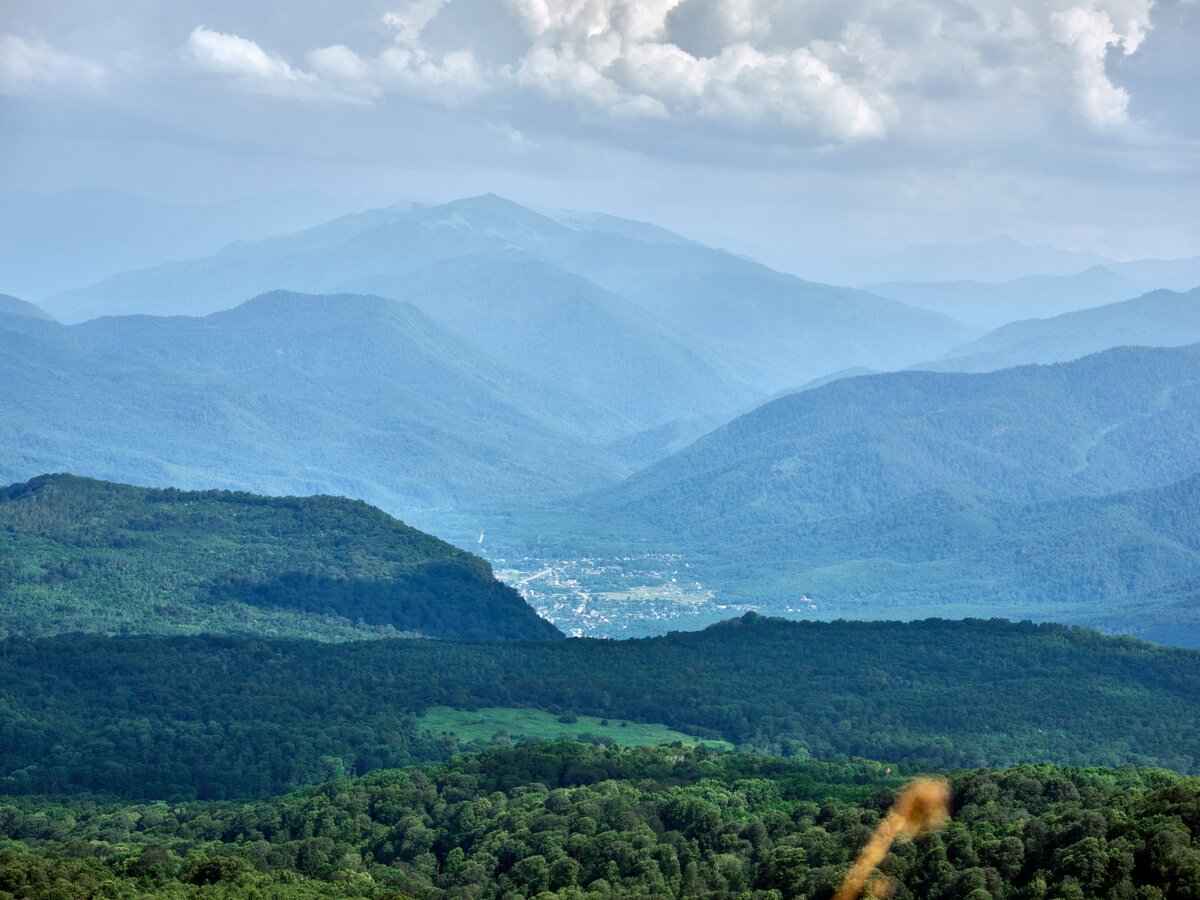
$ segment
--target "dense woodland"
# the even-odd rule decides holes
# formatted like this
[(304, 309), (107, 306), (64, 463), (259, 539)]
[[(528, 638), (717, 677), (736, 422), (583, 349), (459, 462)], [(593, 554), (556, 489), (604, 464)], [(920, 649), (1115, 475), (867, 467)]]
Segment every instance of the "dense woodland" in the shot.
[[(667, 747), (637, 750), (552, 744), (490, 751), (425, 770), (385, 771), (262, 802), (122, 805), (92, 798), (0, 800), (0, 897), (94, 897), (313, 898), (692, 897), (827, 900), (892, 800), (904, 776), (877, 763), (794, 761)], [(952, 821), (941, 830), (898, 842), (879, 868), (900, 900), (1084, 900), (1090, 898), (1193, 900), (1200, 895), (1200, 781), (1157, 770), (1035, 767), (954, 774)]]
[(422, 733), (412, 716), (428, 706), (519, 707), (665, 724), (677, 730), (791, 757), (865, 757), (935, 767), (1003, 766), (1040, 761), (1098, 765), (1159, 764), (1183, 772), (1200, 772), (1200, 655), (1060, 626), (997, 622), (799, 623), (749, 616), (699, 632), (620, 642), (593, 640), (480, 642), (392, 640), (331, 644), (210, 637), (171, 638), (70, 636), (0, 642), (0, 756), (6, 767), (0, 789), (13, 793), (104, 791), (131, 798), (223, 798), (267, 796), (344, 771), (353, 774), (445, 757), (454, 747)]
[(561, 633), (537, 615), (515, 591), (495, 579), (486, 561), (410, 527), (367, 504), (334, 497), (272, 498), (222, 491), (193, 492), (145, 489), (57, 474), (0, 489), (0, 633), (30, 637), (72, 631), (111, 633), (232, 633), (321, 639), (390, 636), (407, 633), (438, 637), (491, 638), (559, 638)]

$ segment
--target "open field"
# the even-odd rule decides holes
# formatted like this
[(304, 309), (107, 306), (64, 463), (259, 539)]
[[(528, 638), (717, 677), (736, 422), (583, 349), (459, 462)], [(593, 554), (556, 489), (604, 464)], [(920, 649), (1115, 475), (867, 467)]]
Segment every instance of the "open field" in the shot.
[(705, 745), (719, 749), (732, 749), (732, 745), (724, 741), (703, 739), (674, 730), (664, 725), (639, 723), (616, 719), (606, 720), (589, 716), (578, 716), (575, 722), (563, 722), (554, 714), (537, 709), (494, 707), (470, 711), (441, 706), (431, 707), (418, 720), (421, 727), (435, 734), (452, 733), (462, 742), (489, 741), (497, 732), (504, 731), (514, 740), (524, 737), (551, 740), (565, 737), (575, 739), (584, 734), (610, 739), (617, 744), (628, 746), (648, 746), (680, 741), (687, 746)]

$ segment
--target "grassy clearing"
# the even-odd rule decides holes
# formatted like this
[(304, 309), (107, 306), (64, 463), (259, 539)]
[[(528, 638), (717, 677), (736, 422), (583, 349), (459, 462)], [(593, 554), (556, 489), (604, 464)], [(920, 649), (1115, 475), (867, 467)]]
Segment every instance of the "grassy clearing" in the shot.
[(578, 716), (575, 722), (561, 722), (558, 716), (541, 710), (524, 708), (482, 708), (472, 711), (443, 707), (432, 707), (418, 720), (423, 728), (435, 734), (451, 733), (464, 743), (476, 740), (489, 741), (497, 732), (504, 731), (514, 740), (525, 737), (547, 740), (566, 738), (575, 739), (584, 734), (607, 738), (618, 744), (629, 746), (655, 745), (680, 741), (687, 746), (704, 745), (720, 749), (732, 749), (732, 745), (724, 741), (704, 739), (673, 730), (664, 725), (639, 723), (616, 719), (605, 720), (588, 716)]

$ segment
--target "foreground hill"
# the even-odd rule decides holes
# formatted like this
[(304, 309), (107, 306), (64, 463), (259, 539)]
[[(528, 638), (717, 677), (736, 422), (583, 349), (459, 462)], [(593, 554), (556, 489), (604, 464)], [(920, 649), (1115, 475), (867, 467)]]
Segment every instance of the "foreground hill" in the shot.
[[(897, 368), (937, 356), (979, 333), (941, 315), (857, 291), (803, 281), (752, 261), (690, 241), (653, 226), (588, 214), (541, 213), (489, 194), (441, 205), (360, 213), (296, 235), (232, 247), (214, 256), (124, 274), (47, 300), (46, 308), (68, 322), (117, 313), (181, 314), (198, 315), (226, 309), (257, 293), (278, 289), (312, 292), (389, 289), (397, 278), (429, 266), (472, 258), (520, 254), (583, 278), (650, 311), (697, 355), (717, 354), (736, 378), (765, 395), (834, 371), (857, 366)], [(556, 308), (561, 287), (555, 278), (526, 283), (527, 296), (515, 297), (477, 280), (467, 295), (443, 294), (442, 300), (464, 301), (460, 311), (446, 311), (461, 319), (496, 293), (496, 302), (518, 302), (516, 316)], [(588, 318), (572, 334), (603, 346), (621, 336), (585, 328), (599, 322)], [(581, 291), (573, 287), (567, 299), (577, 301)], [(627, 392), (640, 390), (630, 379)], [(588, 298), (594, 312), (598, 297)]]
[(31, 637), (67, 632), (180, 634), (197, 632), (272, 635), (322, 639), (394, 635), (398, 632), (438, 637), (503, 638), (557, 638), (561, 635), (509, 588), (495, 580), (487, 563), (398, 521), (363, 503), (333, 497), (271, 498), (239, 493), (143, 489), (57, 474), (0, 489), (0, 632)]
[(1182, 346), (1200, 341), (1200, 287), (1183, 294), (1162, 290), (1129, 300), (1057, 316), (1012, 322), (919, 368), (938, 371), (984, 372), (1026, 364), (1069, 361), (1093, 353), (1124, 345), (1163, 347)]
[[(45, 885), (70, 884), (79, 895), (333, 898), (677, 897), (681, 896), (829, 898), (891, 803), (903, 778), (876, 762), (827, 763), (662, 748), (637, 750), (603, 749), (561, 743), (494, 750), (427, 769), (383, 772), (257, 803), (118, 804), (111, 801), (22, 799), (0, 805), (1, 885), (16, 896), (36, 896)], [(1158, 770), (1067, 769), (1040, 766), (952, 775), (953, 817), (941, 830), (898, 843), (881, 866), (899, 898), (1147, 897), (1186, 900), (1200, 874), (1200, 782)]]
[(795, 623), (750, 616), (700, 632), (629, 641), (596, 640), (467, 642), (406, 640), (327, 644), (204, 637), (185, 638), (67, 636), (33, 642), (13, 638), (0, 645), (0, 751), (6, 773), (0, 791), (27, 793), (88, 789), (139, 797), (267, 795), (318, 778), (332, 766), (354, 774), (438, 757), (454, 747), (422, 735), (415, 714), (428, 707), (532, 707), (554, 712), (665, 724), (677, 730), (791, 755), (865, 755), (923, 766), (999, 766), (1031, 761), (1097, 764), (1157, 764), (1188, 772), (1200, 770), (1200, 655), (1062, 627), (1000, 622)]
[(598, 448), (632, 431), (632, 423), (579, 397), (518, 372), (438, 325), (411, 305), (376, 297), (296, 295), (277, 291), (208, 317), (109, 317), (70, 327), (0, 314), (0, 481), (22, 480), (47, 471), (68, 470), (116, 480), (163, 486), (237, 488), (272, 494), (328, 493), (363, 498), (415, 520), (425, 510), (462, 502), (565, 493), (610, 482), (629, 471)]

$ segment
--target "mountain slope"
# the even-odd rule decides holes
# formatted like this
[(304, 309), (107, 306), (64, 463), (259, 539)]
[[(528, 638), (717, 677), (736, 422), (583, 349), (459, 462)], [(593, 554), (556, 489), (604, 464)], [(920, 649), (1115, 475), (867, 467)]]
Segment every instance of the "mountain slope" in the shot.
[[(491, 195), (431, 207), (423, 206), (365, 214), (282, 239), (242, 246), (215, 256), (125, 274), (48, 300), (47, 308), (69, 323), (111, 313), (202, 314), (230, 307), (247, 296), (278, 288), (321, 293), (352, 285), (374, 289), (419, 268), (469, 257), (518, 253), (580, 276), (651, 311), (702, 357), (715, 352), (734, 375), (764, 395), (837, 370), (860, 366), (892, 368), (934, 357), (975, 336), (977, 332), (939, 315), (859, 292), (805, 282), (746, 259), (679, 238), (652, 226), (584, 214), (555, 213), (553, 218)], [(558, 298), (551, 292), (533, 299), (544, 309)]]
[(73, 631), (119, 633), (234, 633), (330, 639), (414, 633), (435, 637), (547, 639), (561, 636), (513, 591), (495, 580), (486, 562), (404, 524), (363, 503), (329, 496), (272, 498), (240, 493), (145, 489), (57, 474), (0, 489), (0, 631), (32, 637)]
[(132, 269), (213, 252), (234, 240), (255, 240), (321, 222), (354, 206), (353, 201), (312, 191), (293, 191), (201, 205), (166, 202), (111, 189), (88, 187), (52, 194), (17, 189), (0, 194), (0, 206), (5, 214), (0, 220), (0, 290), (40, 299)]
[(809, 282), (760, 268), (756, 270), (724, 271), (687, 271), (662, 275), (653, 274), (624, 284), (621, 290), (660, 317), (711, 348), (728, 365), (768, 394), (799, 385), (838, 371), (857, 368), (894, 369), (909, 365), (904, 361), (926, 348), (947, 346), (978, 332), (941, 314), (914, 308), (860, 291)]
[[(583, 498), (565, 521), (567, 547), (581, 534), (621, 535), (643, 547), (686, 554), (698, 578), (729, 600), (823, 616), (1003, 615), (1095, 623), (1143, 634), (1134, 606), (1154, 604), (1153, 592), (1200, 575), (1200, 480), (1200, 345), (1171, 349), (1121, 348), (1063, 365), (1023, 367), (982, 375), (911, 372), (849, 378), (775, 401), (731, 423), (619, 485)], [(1171, 640), (1200, 647), (1200, 630), (1181, 627)]]
[(1110, 261), (1091, 253), (1065, 250), (1048, 245), (1028, 246), (1010, 237), (1002, 235), (978, 243), (966, 245), (936, 244), (914, 245), (880, 258), (858, 262), (857, 269), (869, 271), (872, 282), (915, 281), (921, 282), (970, 280), (982, 282), (1002, 282), (1034, 275), (1069, 276)]
[(34, 304), (6, 294), (0, 294), (0, 315), (17, 316), (43, 320), (52, 320), (51, 316), (39, 307)]
[(919, 368), (938, 371), (983, 372), (1032, 363), (1047, 363), (1067, 361), (1122, 345), (1177, 347), (1200, 341), (1200, 287), (1184, 294), (1161, 290), (1130, 300), (1043, 319), (1031, 319), (1008, 324)]
[(433, 319), (516, 368), (605, 406), (644, 429), (680, 418), (708, 415), (747, 407), (758, 395), (718, 363), (684, 344), (644, 310), (578, 276), (533, 259), (466, 256), (401, 275), (359, 279), (343, 286), (346, 290), (392, 297), (413, 303)]
[(595, 497), (600, 509), (629, 512), (653, 524), (721, 522), (789, 523), (869, 510), (896, 499), (933, 489), (963, 489), (1015, 501), (1104, 493), (1174, 481), (1200, 470), (1200, 448), (1193, 438), (1200, 419), (1200, 347), (1170, 349), (1122, 348), (1066, 364), (1022, 367), (983, 375), (910, 372), (848, 378), (776, 400), (724, 426), (686, 449)]
[(994, 615), (1085, 624), (1181, 646), (1200, 647), (1200, 621), (1195, 603), (1195, 582), (1200, 576), (1200, 479), (1200, 474), (1170, 485), (1094, 498), (1088, 497), (1029, 504), (1007, 503), (949, 491), (931, 491), (901, 499), (866, 514), (841, 516), (784, 528), (767, 526), (730, 530), (719, 546), (710, 534), (705, 545), (714, 547), (705, 573), (726, 587), (728, 594), (765, 601), (767, 609), (791, 606), (800, 594), (811, 599), (805, 613), (856, 618)]
[[(934, 282), (893, 282), (868, 285), (865, 290), (920, 308), (940, 312), (962, 321), (993, 329), (1018, 320), (1049, 317), (1129, 299), (1146, 291), (1144, 283), (1120, 276), (1109, 267), (1095, 266), (1077, 274), (1061, 276), (1035, 275), (996, 283), (972, 281)], [(1150, 284), (1149, 288), (1167, 286)]]
[(415, 521), (427, 510), (460, 502), (536, 496), (606, 483), (625, 471), (598, 448), (628, 432), (628, 425), (582, 399), (515, 372), (429, 320), (413, 306), (381, 298), (346, 296), (322, 297), (277, 293), (256, 298), (233, 310), (201, 318), (112, 317), (70, 327), (4, 316), (0, 331), (0, 478), (10, 482), (57, 469), (141, 484), (236, 488), (276, 494), (332, 493), (366, 499)]

